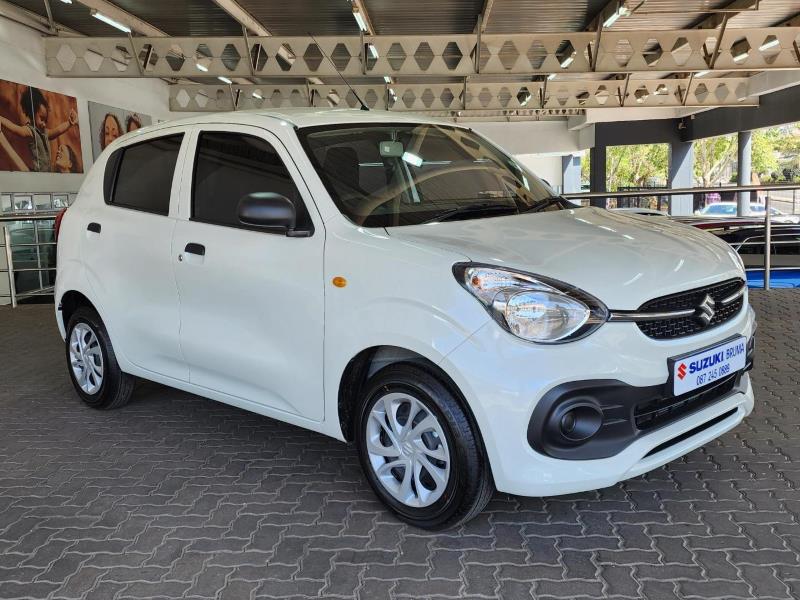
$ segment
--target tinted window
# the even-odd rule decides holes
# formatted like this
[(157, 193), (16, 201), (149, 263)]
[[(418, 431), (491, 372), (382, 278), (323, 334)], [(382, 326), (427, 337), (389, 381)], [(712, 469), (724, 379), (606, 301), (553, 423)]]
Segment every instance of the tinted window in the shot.
[(254, 192), (270, 192), (282, 194), (296, 205), (298, 229), (310, 229), (310, 222), (299, 193), (287, 169), (274, 148), (262, 138), (236, 133), (206, 132), (201, 135), (198, 143), (193, 190), (192, 219), (213, 224), (242, 227), (238, 217), (238, 205), (241, 197)]
[(142, 142), (122, 149), (113, 195), (112, 204), (143, 211), (165, 215), (169, 213), (170, 195), (172, 182), (183, 133)]

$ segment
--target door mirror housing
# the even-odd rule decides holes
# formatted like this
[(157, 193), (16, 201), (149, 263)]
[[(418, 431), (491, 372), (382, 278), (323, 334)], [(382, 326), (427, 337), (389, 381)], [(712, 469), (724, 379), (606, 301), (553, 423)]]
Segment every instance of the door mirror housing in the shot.
[(241, 198), (238, 205), (238, 218), (243, 225), (261, 228), (277, 232), (283, 232), (290, 236), (295, 232), (297, 216), (295, 204), (284, 196), (273, 192), (256, 192), (245, 195)]

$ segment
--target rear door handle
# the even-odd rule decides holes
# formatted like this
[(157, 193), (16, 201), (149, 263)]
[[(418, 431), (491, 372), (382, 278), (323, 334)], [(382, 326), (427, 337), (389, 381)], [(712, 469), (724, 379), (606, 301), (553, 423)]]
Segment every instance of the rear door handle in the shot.
[(87, 227), (87, 231), (88, 231), (99, 234), (101, 233), (101, 226), (100, 224), (95, 222), (90, 222)]
[(201, 244), (195, 243), (187, 243), (185, 247), (185, 252), (188, 253), (203, 256), (205, 255), (205, 246)]

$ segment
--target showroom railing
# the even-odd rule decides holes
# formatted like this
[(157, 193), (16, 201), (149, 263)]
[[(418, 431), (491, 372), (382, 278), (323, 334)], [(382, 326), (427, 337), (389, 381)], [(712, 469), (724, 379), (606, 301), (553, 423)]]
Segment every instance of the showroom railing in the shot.
[[(55, 219), (59, 211), (74, 201), (74, 194), (39, 193), (0, 194), (0, 225), (2, 232), (0, 243), (0, 274), (6, 274), (7, 278), (0, 277), (0, 304), (10, 303), (15, 307), (20, 299), (52, 295), (56, 269), (56, 243), (53, 233)], [(717, 187), (646, 190), (630, 190), (614, 192), (584, 192), (564, 195), (569, 199), (583, 201), (602, 200), (607, 206), (620, 200), (635, 200), (635, 207), (642, 208), (668, 207), (670, 198), (677, 196), (691, 197), (693, 210), (711, 194), (713, 202), (727, 194), (751, 193), (763, 198), (765, 216), (763, 220), (751, 218), (738, 223), (735, 218), (720, 219), (720, 225), (731, 230), (744, 226), (753, 227), (763, 221), (763, 232), (754, 230), (752, 236), (736, 243), (737, 250), (745, 257), (746, 266), (751, 269), (757, 266), (752, 261), (763, 253), (764, 289), (770, 289), (773, 254), (796, 255), (797, 265), (790, 265), (800, 273), (800, 224), (774, 223), (774, 219), (787, 220), (788, 215), (770, 217), (776, 194), (789, 192), (794, 196), (796, 190), (800, 190), (800, 184), (778, 185), (730, 186)], [(788, 268), (785, 263), (777, 268)], [(777, 252), (780, 248), (787, 252)]]
[(59, 211), (71, 204), (75, 197), (74, 193), (25, 193), (0, 193), (0, 304), (17, 305), (18, 301), (36, 297), (52, 295), (56, 265), (56, 243), (53, 232), (55, 219)]
[[(750, 247), (763, 246), (764, 289), (770, 289), (770, 282), (772, 267), (772, 257), (777, 247), (789, 248), (795, 246), (800, 249), (800, 240), (788, 240), (772, 241), (773, 221), (781, 220), (785, 223), (775, 226), (785, 229), (793, 225), (785, 221), (793, 221), (793, 214), (772, 215), (773, 205), (784, 206), (776, 199), (791, 195), (792, 213), (796, 189), (800, 191), (800, 184), (769, 184), (767, 185), (725, 186), (698, 188), (682, 188), (647, 190), (629, 190), (613, 192), (582, 192), (564, 195), (571, 200), (588, 201), (599, 200), (608, 208), (651, 208), (657, 210), (667, 210), (673, 197), (678, 196), (683, 197), (684, 211), (690, 214), (709, 204), (727, 199), (736, 201), (740, 194), (748, 194), (745, 205), (759, 204), (763, 198), (764, 211), (763, 226), (763, 240), (743, 242), (739, 245)], [(726, 229), (753, 225), (761, 219), (752, 215), (742, 215), (747, 221), (736, 222), (736, 215), (731, 215), (727, 221), (719, 219)], [(795, 266), (800, 271), (800, 260)]]

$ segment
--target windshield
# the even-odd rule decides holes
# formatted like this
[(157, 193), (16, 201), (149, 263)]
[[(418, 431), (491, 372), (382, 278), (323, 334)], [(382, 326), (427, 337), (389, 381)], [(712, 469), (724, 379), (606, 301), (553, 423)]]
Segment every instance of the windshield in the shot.
[(339, 209), (356, 224), (368, 227), (387, 227), (419, 224), (435, 221), (469, 219), (541, 210), (556, 210), (576, 207), (558, 195), (544, 182), (479, 136), (466, 129), (432, 124), (382, 124), (302, 128), (299, 135), (317, 171)]

